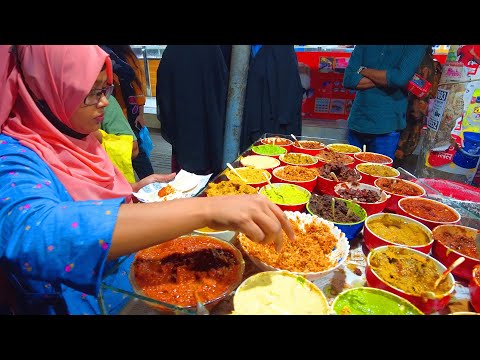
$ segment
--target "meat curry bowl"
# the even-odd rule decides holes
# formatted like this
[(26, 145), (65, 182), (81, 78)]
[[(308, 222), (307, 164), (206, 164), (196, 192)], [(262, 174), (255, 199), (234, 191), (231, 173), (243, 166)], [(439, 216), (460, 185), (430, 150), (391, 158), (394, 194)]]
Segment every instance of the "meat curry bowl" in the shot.
[(450, 300), (455, 289), (455, 283), (453, 275), (450, 273), (442, 280), (436, 288), (434, 286), (435, 282), (447, 268), (437, 260), (432, 257), (417, 250), (411, 249), (407, 247), (387, 245), (379, 247), (370, 251), (367, 257), (367, 264), (365, 272), (368, 286), (378, 288), (389, 291), (408, 300), (424, 313), (429, 314), (440, 310), (446, 307)]
[(390, 196), (388, 195), (382, 190), (372, 185), (357, 183), (352, 183), (344, 182), (337, 184), (334, 188), (334, 192), (338, 197), (355, 202), (365, 209), (365, 210), (369, 216), (383, 211)]
[(395, 214), (386, 214), (382, 213), (369, 216), (365, 221), (364, 234), (364, 241), (365, 245), (369, 250), (386, 245), (393, 245), (404, 246), (429, 254), (432, 248), (434, 242), (431, 230), (423, 224), (411, 218)]
[(335, 162), (342, 165), (345, 165), (353, 169), (356, 165), (353, 157), (346, 154), (341, 153), (333, 151), (327, 148), (318, 151), (320, 152), (315, 156), (318, 160), (318, 167), (325, 165), (326, 163), (330, 163)]
[(316, 169), (311, 169), (300, 166), (294, 166), (288, 165), (279, 167), (273, 170), (272, 175), (272, 183), (288, 183), (297, 185), (302, 187), (311, 192), (312, 192), (316, 185), (318, 173)]
[(447, 267), (459, 258), (464, 256), (465, 260), (452, 271), (452, 274), (468, 281), (471, 279), (473, 266), (480, 265), (480, 258), (476, 244), (475, 237), (476, 239), (477, 230), (473, 228), (459, 225), (441, 225), (433, 229), (433, 236), (434, 242), (432, 252), (434, 257)]
[(299, 140), (298, 142), (296, 141), (292, 143), (291, 151), (297, 153), (302, 153), (306, 154), (313, 155), (313, 156), (319, 153), (319, 151), (325, 148), (325, 144), (319, 141), (309, 140)]
[(291, 152), (291, 146), (293, 142), (292, 140), (286, 138), (278, 137), (269, 137), (261, 139), (261, 144), (268, 144), (280, 146), (286, 149), (288, 153), (290, 150)]
[(333, 196), (335, 196), (335, 186), (343, 182), (358, 182), (362, 180), (362, 176), (355, 170), (345, 165), (340, 164), (336, 162), (331, 162), (333, 163), (328, 163), (318, 168), (319, 175), (317, 179), (317, 190), (321, 193)]
[(313, 215), (298, 212), (284, 211), (284, 213), (292, 225), (295, 235), (295, 240), (291, 241), (283, 232), (283, 247), (280, 253), (276, 251), (273, 243), (258, 243), (251, 240), (242, 233), (238, 236), (242, 249), (257, 267), (264, 271), (286, 270), (302, 276), (311, 281), (325, 277), (333, 272), (345, 263), (350, 249), (348, 240), (342, 232), (332, 223)]
[(385, 155), (373, 152), (360, 152), (353, 154), (353, 156), (355, 160), (355, 164), (362, 163), (374, 163), (381, 164), (389, 166), (392, 166), (393, 162), (393, 159)]
[(391, 197), (387, 201), (385, 209), (392, 212), (398, 212), (398, 201), (403, 198), (412, 197), (421, 197), (425, 196), (425, 189), (417, 184), (413, 182), (407, 180), (396, 178), (385, 177), (383, 178), (379, 178), (374, 181), (374, 185), (382, 190)]
[(267, 185), (263, 187), (259, 190), (259, 193), (266, 196), (269, 200), (279, 206), (281, 210), (294, 211), (303, 211), (310, 198), (311, 194), (309, 191), (302, 187), (294, 184), (282, 183), (274, 183), (271, 185)]
[(241, 252), (234, 246), (229, 243), (210, 236), (198, 236), (191, 235), (180, 237), (137, 252), (130, 269), (130, 280), (133, 288), (136, 293), (159, 302), (158, 304), (148, 301), (147, 304), (161, 311), (168, 312), (196, 312), (197, 298), (210, 310), (220, 301), (232, 293), (242, 281), (245, 265)]
[(453, 208), (438, 201), (417, 197), (412, 198), (407, 198), (401, 199), (398, 203), (398, 214), (410, 217), (424, 224), (432, 230), (437, 226), (446, 224), (451, 225), (457, 224), (461, 218), (460, 214)]

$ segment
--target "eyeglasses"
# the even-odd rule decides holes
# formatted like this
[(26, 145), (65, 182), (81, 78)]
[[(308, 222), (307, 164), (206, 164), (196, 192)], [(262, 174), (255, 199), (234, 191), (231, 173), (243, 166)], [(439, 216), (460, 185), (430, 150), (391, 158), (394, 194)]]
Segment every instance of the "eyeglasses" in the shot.
[(114, 85), (110, 85), (103, 88), (92, 88), (90, 92), (84, 99), (84, 104), (87, 106), (95, 105), (99, 102), (102, 97), (103, 96), (104, 96), (108, 99), (113, 92), (114, 88)]

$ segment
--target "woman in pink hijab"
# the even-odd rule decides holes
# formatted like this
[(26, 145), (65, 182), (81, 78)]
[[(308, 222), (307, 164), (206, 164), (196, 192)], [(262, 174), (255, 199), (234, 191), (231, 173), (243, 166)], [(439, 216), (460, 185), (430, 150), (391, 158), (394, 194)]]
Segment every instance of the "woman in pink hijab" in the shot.
[[(114, 166), (93, 134), (100, 126), (111, 91), (111, 64), (106, 53), (97, 46), (72, 46), (50, 45), (12, 46), (0, 45), (0, 262), (3, 272), (16, 283), (15, 291), (18, 298), (16, 311), (21, 313), (74, 314), (99, 314), (97, 298), (103, 277), (121, 257), (190, 232), (203, 226), (240, 231), (256, 241), (274, 241), (279, 250), (281, 246), (283, 229), (293, 239), (293, 231), (279, 208), (260, 195), (231, 196), (179, 199), (160, 203), (136, 204), (131, 203), (131, 193), (152, 182), (165, 182), (174, 178), (175, 174), (165, 175), (154, 174), (135, 184), (130, 184)], [(125, 288), (130, 261), (123, 261), (115, 276), (109, 276), (108, 284)], [(103, 293), (104, 301), (110, 313), (118, 313), (124, 304), (115, 293)]]

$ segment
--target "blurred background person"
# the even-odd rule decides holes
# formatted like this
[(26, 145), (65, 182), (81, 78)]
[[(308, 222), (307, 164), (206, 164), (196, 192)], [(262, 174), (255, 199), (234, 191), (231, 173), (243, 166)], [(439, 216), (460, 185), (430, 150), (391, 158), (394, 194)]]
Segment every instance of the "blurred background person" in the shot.
[(157, 72), (156, 98), (157, 102), (157, 117), (161, 124), (161, 133), (164, 139), (172, 145), (172, 172), (177, 172), (181, 169), (197, 174), (205, 175), (211, 173), (216, 174), (222, 171), (225, 167), (223, 163), (223, 148), (231, 46), (209, 45), (168, 45), (164, 51)]
[(139, 153), (132, 161), (133, 167), (138, 178), (142, 179), (154, 173), (152, 164), (142, 145), (142, 140), (139, 134), (140, 130), (146, 125), (144, 118), (144, 107), (146, 99), (145, 76), (143, 68), (130, 45), (101, 45), (102, 49), (106, 51), (112, 59), (114, 75), (114, 84), (115, 86), (113, 94), (121, 107), (131, 127), (137, 138), (139, 149)]
[(104, 114), (104, 120), (100, 123), (100, 128), (95, 134), (112, 161), (127, 179), (131, 183), (135, 183), (135, 178), (132, 160), (137, 157), (139, 152), (138, 141), (125, 116), (120, 106), (113, 95), (109, 99), (109, 104), (105, 107)]
[(367, 151), (381, 153), (393, 159), (400, 136), (400, 132), (406, 127), (407, 97), (407, 85), (422, 61), (427, 45), (356, 45), (353, 51), (344, 75), (343, 87), (356, 90), (356, 95), (348, 119), (348, 140), (350, 144), (360, 147), (366, 146)]
[(241, 153), (265, 133), (270, 133), (290, 135), (291, 133), (300, 136), (302, 129), (301, 109), (304, 91), (300, 77), (297, 58), (293, 45), (252, 45), (249, 66), (240, 143), (240, 149)]
[(395, 163), (397, 167), (403, 165), (405, 159), (414, 152), (420, 141), (422, 130), (428, 117), (429, 103), (435, 99), (441, 75), (442, 69), (440, 62), (433, 58), (433, 47), (428, 45), (427, 50), (417, 71), (417, 73), (433, 85), (424, 97), (420, 98), (411, 93), (408, 93), (408, 104), (406, 118), (406, 127), (402, 130), (395, 155)]

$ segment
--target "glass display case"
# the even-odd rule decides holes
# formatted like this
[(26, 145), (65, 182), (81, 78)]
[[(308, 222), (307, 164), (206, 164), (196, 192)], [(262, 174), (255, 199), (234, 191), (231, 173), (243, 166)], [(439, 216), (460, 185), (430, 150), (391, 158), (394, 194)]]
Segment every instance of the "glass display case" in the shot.
[[(313, 281), (324, 292), (330, 305), (336, 296), (342, 291), (349, 288), (361, 286), (366, 286), (365, 268), (368, 252), (363, 241), (363, 233), (350, 241), (350, 250), (345, 264), (328, 276)], [(166, 313), (155, 309), (155, 305), (162, 305), (169, 309), (169, 314), (189, 314), (194, 315), (199, 313), (193, 310), (188, 310), (143, 296), (135, 292), (132, 288), (118, 287), (107, 284), (107, 280), (102, 285), (99, 297), (99, 303), (103, 313), (109, 314), (102, 299), (104, 292), (109, 291), (119, 293), (131, 299), (131, 300), (121, 314), (151, 314), (161, 315)], [(401, 178), (414, 181), (426, 189), (426, 198), (434, 199), (451, 206), (459, 212), (462, 216), (460, 224), (478, 229), (480, 225), (480, 203), (469, 201), (463, 201), (445, 196), (430, 186), (428, 182), (417, 178), (403, 168), (398, 168)], [(454, 304), (435, 314), (446, 314), (459, 311), (469, 311), (469, 301), (470, 297), (467, 283), (463, 280), (456, 278), (455, 292), (449, 304)], [(233, 314), (233, 292), (211, 310), (210, 314)], [(244, 279), (262, 270), (253, 264), (245, 254), (236, 238), (231, 242), (243, 253), (245, 262)], [(348, 143), (337, 139), (300, 136), (297, 140), (311, 140), (320, 141), (325, 144), (338, 143)], [(232, 163), (233, 167), (239, 167), (241, 158), (251, 154), (251, 148), (249, 148)], [(279, 136), (293, 140), (289, 136), (277, 134), (264, 134), (260, 140), (251, 145), (259, 145), (264, 137)], [(210, 182), (217, 182), (227, 179), (225, 173), (227, 168)], [(120, 261), (133, 261), (133, 254)], [(108, 280), (110, 274), (114, 272), (114, 267), (103, 279)], [(205, 187), (197, 196), (204, 196)]]

